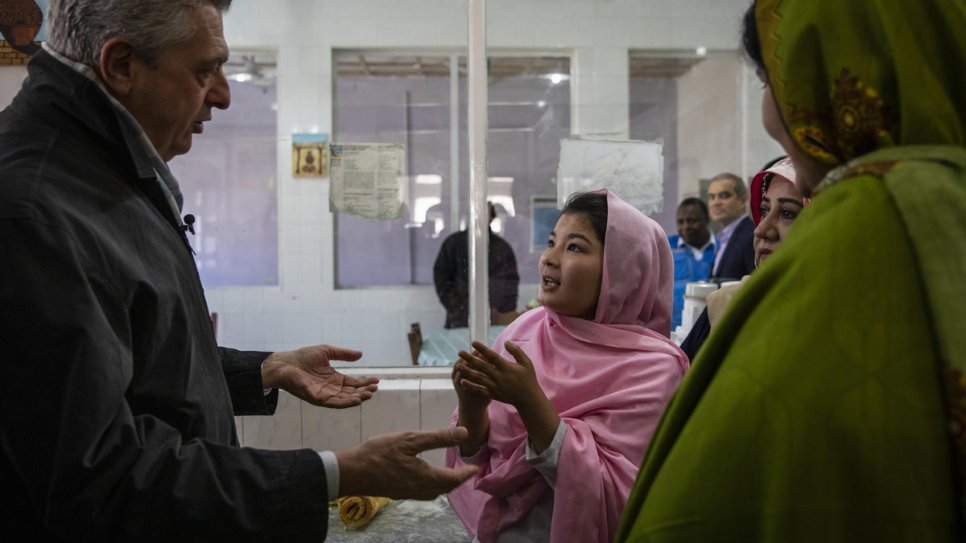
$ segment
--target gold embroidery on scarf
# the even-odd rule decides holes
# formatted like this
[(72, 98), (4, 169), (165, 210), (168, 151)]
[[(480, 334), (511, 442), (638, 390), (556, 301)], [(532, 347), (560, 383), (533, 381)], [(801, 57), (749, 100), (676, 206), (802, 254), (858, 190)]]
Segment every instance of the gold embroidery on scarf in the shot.
[(889, 129), (889, 108), (881, 98), (877, 90), (866, 85), (847, 69), (843, 69), (833, 83), (831, 101), (833, 128), (836, 149), (843, 158), (853, 158), (867, 153), (884, 146), (892, 144), (892, 138)]
[(820, 127), (812, 125), (795, 128), (794, 137), (805, 152), (817, 159), (824, 162), (838, 162), (837, 157), (828, 151), (829, 146), (825, 143), (828, 139)]
[(881, 178), (894, 169), (899, 162), (898, 160), (885, 160), (860, 164), (848, 163), (833, 169), (827, 173), (825, 177), (819, 185), (813, 192), (813, 198), (819, 194), (822, 190), (836, 184), (841, 181), (860, 176), (869, 176)]
[(800, 147), (809, 155), (825, 163), (842, 162), (894, 143), (890, 129), (890, 109), (875, 89), (866, 85), (847, 69), (843, 69), (833, 81), (829, 101), (824, 110), (811, 110), (792, 107), (789, 116), (789, 125), (794, 127), (791, 134)]
[(960, 490), (961, 500), (960, 506), (962, 515), (966, 519), (966, 497), (963, 497), (963, 489), (966, 489), (966, 377), (962, 372), (943, 361), (948, 427), (953, 444), (954, 457), (953, 461), (958, 467), (958, 485)]

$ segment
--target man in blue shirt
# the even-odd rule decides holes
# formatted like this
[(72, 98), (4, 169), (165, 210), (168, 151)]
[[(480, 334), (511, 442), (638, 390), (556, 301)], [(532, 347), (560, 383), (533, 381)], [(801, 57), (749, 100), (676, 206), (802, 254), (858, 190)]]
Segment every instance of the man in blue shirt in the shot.
[(699, 198), (691, 197), (685, 199), (679, 204), (676, 215), (678, 234), (669, 236), (669, 240), (674, 258), (674, 289), (672, 330), (681, 324), (685, 287), (688, 282), (708, 280), (715, 260), (716, 241), (709, 228), (710, 215), (707, 205)]

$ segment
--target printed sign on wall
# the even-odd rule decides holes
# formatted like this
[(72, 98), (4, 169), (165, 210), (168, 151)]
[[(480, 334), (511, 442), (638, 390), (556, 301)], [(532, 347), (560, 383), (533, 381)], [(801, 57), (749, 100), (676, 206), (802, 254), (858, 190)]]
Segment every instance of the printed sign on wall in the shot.
[(371, 143), (333, 143), (330, 147), (331, 165), (330, 210), (334, 212), (351, 213), (370, 220), (387, 220), (402, 217), (405, 211), (402, 188), (405, 181), (405, 146), (401, 144)]
[(613, 140), (576, 137), (562, 140), (557, 182), (558, 192), (558, 203), (561, 207), (569, 195), (578, 191), (588, 191), (604, 188), (612, 189), (629, 204), (647, 214), (661, 211), (663, 203), (663, 147), (662, 143), (631, 140)]

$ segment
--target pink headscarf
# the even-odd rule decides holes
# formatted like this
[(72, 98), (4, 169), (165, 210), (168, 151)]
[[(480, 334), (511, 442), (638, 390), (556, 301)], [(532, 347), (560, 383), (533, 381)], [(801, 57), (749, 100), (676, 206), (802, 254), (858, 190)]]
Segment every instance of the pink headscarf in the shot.
[[(508, 339), (519, 345), (533, 362), (538, 382), (568, 429), (558, 459), (550, 541), (554, 543), (574, 542), (612, 542), (621, 514), (652, 435), (665, 407), (687, 368), (687, 358), (667, 337), (670, 327), (673, 269), (672, 255), (662, 228), (606, 189), (608, 212), (601, 290), (594, 321), (561, 315), (541, 307), (522, 314), (497, 339), (493, 348), (506, 359), (513, 360), (503, 346)], [(524, 518), (550, 488), (544, 478), (525, 460), (527, 433), (514, 406), (493, 401), (488, 408), (490, 429), (478, 475), (449, 494), (449, 502), (468, 530), (484, 543), (495, 541), (501, 531)], [(446, 450), (447, 466), (463, 464), (456, 447)]]

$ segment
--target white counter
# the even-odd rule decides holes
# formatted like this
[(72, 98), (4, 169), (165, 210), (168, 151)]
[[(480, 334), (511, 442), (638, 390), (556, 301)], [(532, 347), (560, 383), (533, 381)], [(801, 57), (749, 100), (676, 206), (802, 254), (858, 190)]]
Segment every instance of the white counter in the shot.
[(328, 536), (325, 543), (384, 543), (388, 542), (413, 543), (466, 543), (473, 541), (450, 507), (444, 496), (440, 496), (434, 501), (397, 500), (384, 507), (368, 525), (359, 529), (346, 529), (339, 518), (337, 506), (330, 507)]

